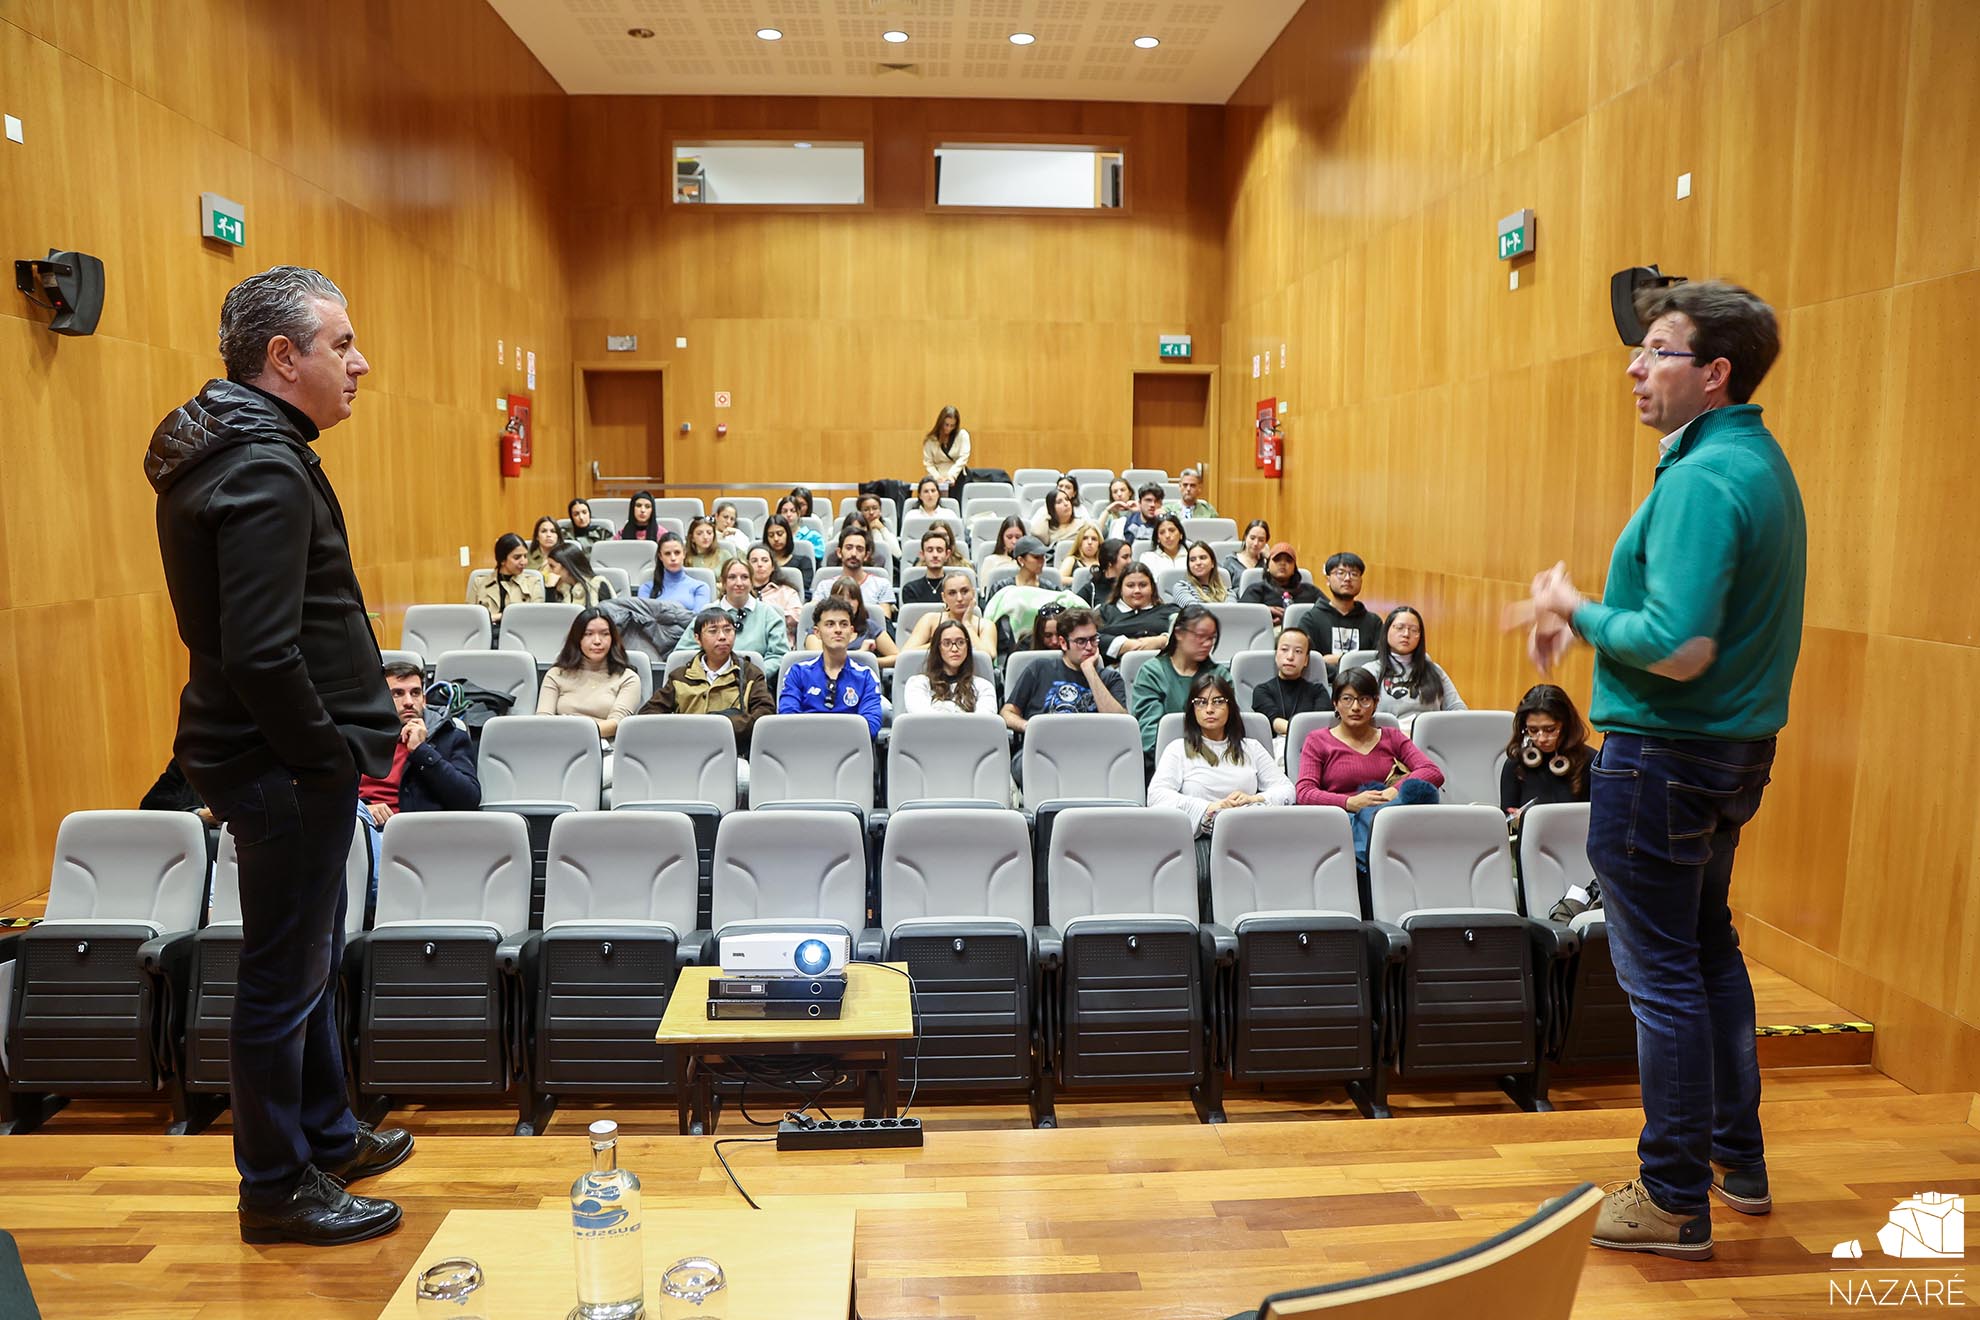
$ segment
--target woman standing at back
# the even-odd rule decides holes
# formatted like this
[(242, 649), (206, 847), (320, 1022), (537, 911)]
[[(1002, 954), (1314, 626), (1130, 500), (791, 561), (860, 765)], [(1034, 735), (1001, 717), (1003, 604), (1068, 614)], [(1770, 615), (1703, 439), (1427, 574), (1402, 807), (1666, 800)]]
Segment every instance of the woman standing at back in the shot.
[(924, 437), (922, 449), (924, 465), (927, 474), (935, 479), (941, 491), (946, 494), (966, 467), (970, 456), (971, 444), (968, 431), (962, 428), (958, 410), (951, 404), (942, 408), (929, 432)]

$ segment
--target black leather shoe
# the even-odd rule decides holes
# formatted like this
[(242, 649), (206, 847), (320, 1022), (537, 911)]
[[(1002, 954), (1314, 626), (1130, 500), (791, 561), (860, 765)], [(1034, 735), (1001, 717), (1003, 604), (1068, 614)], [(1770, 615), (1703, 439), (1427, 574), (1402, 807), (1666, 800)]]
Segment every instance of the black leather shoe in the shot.
[(357, 1180), (381, 1174), (405, 1162), (413, 1152), (414, 1142), (409, 1132), (403, 1129), (374, 1130), (368, 1125), (359, 1123), (355, 1149), (350, 1157), (337, 1163), (324, 1166), (323, 1171), (334, 1180), (346, 1186)]
[(350, 1195), (314, 1165), (307, 1166), (298, 1187), (286, 1200), (270, 1207), (255, 1207), (243, 1202), (238, 1209), (241, 1239), (248, 1244), (296, 1243), (313, 1246), (332, 1246), (363, 1241), (392, 1231), (401, 1223), (402, 1211), (394, 1202)]

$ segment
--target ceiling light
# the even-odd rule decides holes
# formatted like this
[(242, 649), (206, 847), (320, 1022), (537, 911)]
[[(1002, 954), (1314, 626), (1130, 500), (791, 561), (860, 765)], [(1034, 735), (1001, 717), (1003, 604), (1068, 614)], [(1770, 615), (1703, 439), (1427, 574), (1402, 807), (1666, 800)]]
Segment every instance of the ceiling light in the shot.
[(776, 41), (781, 39), (783, 35), (782, 31), (773, 27), (764, 27), (756, 30), (755, 34), (757, 38), (766, 41)]
[(1153, 49), (1160, 45), (1159, 39), (1151, 35), (1137, 36), (1133, 41), (1134, 46), (1141, 49)]
[(792, 144), (795, 149), (811, 149), (813, 145), (810, 141), (797, 141)]
[(899, 44), (906, 43), (909, 39), (909, 33), (899, 30), (889, 30), (882, 33), (883, 40), (891, 44)]
[(656, 35), (652, 29), (644, 27), (635, 27), (627, 30), (627, 36), (639, 39), (651, 39)]
[(1008, 37), (1011, 44), (1022, 46), (1029, 46), (1037, 40), (1034, 35), (1026, 32), (1015, 32)]

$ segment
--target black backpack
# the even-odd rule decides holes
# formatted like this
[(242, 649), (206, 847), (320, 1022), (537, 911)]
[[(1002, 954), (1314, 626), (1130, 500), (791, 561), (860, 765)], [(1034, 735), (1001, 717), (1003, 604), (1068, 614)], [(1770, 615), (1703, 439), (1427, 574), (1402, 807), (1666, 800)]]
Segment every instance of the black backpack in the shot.
[(455, 680), (447, 685), (453, 690), (445, 709), (449, 718), (458, 718), (469, 732), (477, 747), (484, 728), (489, 719), (510, 714), (515, 704), (510, 694), (489, 689), (465, 680)]

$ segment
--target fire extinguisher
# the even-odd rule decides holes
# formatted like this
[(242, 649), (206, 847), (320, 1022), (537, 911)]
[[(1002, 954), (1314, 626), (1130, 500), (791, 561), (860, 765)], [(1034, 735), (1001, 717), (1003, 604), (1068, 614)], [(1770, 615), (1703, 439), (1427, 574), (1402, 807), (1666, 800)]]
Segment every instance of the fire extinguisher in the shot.
[(514, 477), (520, 475), (524, 461), (523, 446), (520, 418), (512, 417), (500, 437), (500, 472), (503, 477)]

